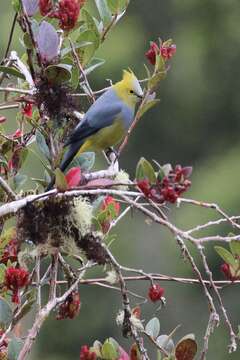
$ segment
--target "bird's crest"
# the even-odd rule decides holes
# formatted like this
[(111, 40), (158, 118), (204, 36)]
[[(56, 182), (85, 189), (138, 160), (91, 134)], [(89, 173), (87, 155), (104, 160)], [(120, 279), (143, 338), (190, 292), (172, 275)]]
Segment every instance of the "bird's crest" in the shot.
[(128, 85), (130, 87), (134, 81), (135, 82), (137, 80), (136, 77), (131, 69), (127, 70), (123, 70), (123, 80), (127, 86)]

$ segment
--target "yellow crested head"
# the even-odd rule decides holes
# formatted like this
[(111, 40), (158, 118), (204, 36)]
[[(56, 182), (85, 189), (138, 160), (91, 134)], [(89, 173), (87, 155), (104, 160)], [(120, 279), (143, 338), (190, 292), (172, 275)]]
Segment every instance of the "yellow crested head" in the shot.
[(143, 97), (143, 93), (142, 89), (138, 80), (134, 74), (131, 70), (123, 70), (123, 76), (122, 80), (115, 84), (113, 87), (117, 93), (118, 96), (131, 107), (135, 107), (136, 103)]

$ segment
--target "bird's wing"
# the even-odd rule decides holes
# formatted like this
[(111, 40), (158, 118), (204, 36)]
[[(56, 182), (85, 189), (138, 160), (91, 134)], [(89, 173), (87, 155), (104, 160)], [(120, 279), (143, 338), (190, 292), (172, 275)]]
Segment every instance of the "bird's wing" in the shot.
[(111, 125), (116, 117), (121, 114), (122, 108), (121, 103), (117, 102), (108, 104), (101, 104), (101, 102), (96, 101), (91, 107), (79, 125), (75, 128), (70, 136), (66, 141), (65, 146), (69, 145), (77, 141), (81, 141), (88, 137), (92, 135), (101, 129)]

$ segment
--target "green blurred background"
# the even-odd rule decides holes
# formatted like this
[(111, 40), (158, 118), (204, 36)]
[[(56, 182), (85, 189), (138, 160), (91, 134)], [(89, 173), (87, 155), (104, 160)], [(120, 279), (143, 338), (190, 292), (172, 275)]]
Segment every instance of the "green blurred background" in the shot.
[[(112, 32), (104, 45), (97, 55), (106, 59), (106, 64), (89, 77), (92, 87), (98, 89), (107, 85), (105, 78), (119, 79), (123, 68), (131, 67), (141, 79), (145, 76), (144, 64), (145, 60), (144, 53), (148, 48), (150, 40), (173, 38), (177, 46), (177, 53), (171, 61), (171, 68), (166, 79), (161, 84), (159, 95), (162, 101), (157, 107), (147, 113), (134, 132), (120, 162), (122, 168), (133, 174), (138, 160), (142, 155), (150, 160), (155, 159), (162, 164), (168, 162), (194, 166), (192, 187), (187, 196), (201, 200), (216, 202), (230, 214), (237, 214), (239, 209), (239, 164), (240, 144), (239, 140), (240, 122), (239, 108), (240, 8), (238, 0), (132, 0), (126, 15)], [(90, 344), (96, 339), (103, 340), (111, 335), (127, 348), (130, 342), (122, 338), (120, 329), (115, 325), (115, 317), (121, 305), (119, 294), (96, 286), (86, 287), (80, 288), (82, 307), (79, 317), (73, 321), (56, 321), (54, 315), (46, 322), (41, 331), (31, 359), (59, 360), (64, 359), (78, 359), (80, 346), (84, 344)], [(166, 231), (155, 225), (148, 225), (140, 214), (134, 213), (119, 224), (115, 231), (118, 236), (112, 247), (114, 253), (122, 264), (143, 269), (147, 272), (156, 272), (171, 275), (193, 277), (191, 269), (182, 258), (175, 241)], [(157, 314), (161, 322), (161, 333), (168, 333), (180, 323), (181, 327), (177, 332), (175, 340), (190, 332), (195, 333), (200, 348), (208, 319), (208, 307), (202, 291), (199, 286), (165, 283), (167, 306)], [(179, 209), (169, 208), (169, 218), (180, 226), (187, 228), (217, 217), (213, 211), (182, 205)], [(211, 339), (208, 360), (240, 359), (240, 351), (231, 355), (227, 354), (228, 335), (223, 320)], [(239, 286), (226, 287), (221, 292), (232, 321), (236, 328), (239, 322)], [(12, 18), (11, 1), (1, 1), (0, 22), (1, 33), (0, 50), (1, 57), (5, 48)], [(216, 279), (223, 277), (219, 270), (220, 260), (210, 245), (208, 249), (208, 258)], [(147, 320), (152, 317), (156, 309), (152, 304), (143, 305), (143, 318)], [(149, 284), (145, 282), (140, 284), (128, 284), (134, 290), (145, 295)], [(31, 167), (26, 165), (29, 176), (40, 175), (39, 165), (31, 162)], [(1, 112), (7, 116), (10, 129), (16, 128), (14, 112)], [(13, 48), (23, 52), (16, 32)], [(225, 235), (229, 229), (224, 226), (214, 232)], [(201, 266), (200, 260), (192, 247), (190, 247), (196, 257), (196, 262)], [(93, 6), (93, 0), (89, 0), (89, 7)], [(155, 359), (154, 352), (150, 359)]]

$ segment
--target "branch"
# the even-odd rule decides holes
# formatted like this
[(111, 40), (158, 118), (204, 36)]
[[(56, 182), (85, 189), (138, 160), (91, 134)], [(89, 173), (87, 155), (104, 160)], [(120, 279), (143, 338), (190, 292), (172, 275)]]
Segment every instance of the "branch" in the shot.
[[(40, 329), (44, 322), (47, 318), (52, 310), (59, 304), (65, 301), (67, 298), (78, 285), (80, 280), (81, 280), (82, 274), (81, 272), (79, 276), (78, 278), (68, 290), (60, 297), (53, 296), (48, 302), (38, 313), (36, 317), (33, 325), (27, 336), (23, 346), (19, 354), (18, 359), (19, 360), (25, 360), (25, 359), (27, 355), (30, 351), (33, 344), (40, 330)], [(92, 264), (88, 264), (81, 268), (82, 272), (88, 268), (92, 267)], [(55, 277), (55, 273), (54, 271), (54, 275)]]
[(0, 185), (5, 192), (9, 197), (11, 199), (17, 200), (17, 196), (13, 191), (5, 180), (0, 176)]
[(8, 55), (10, 48), (13, 36), (13, 34), (14, 32), (17, 19), (18, 13), (15, 13), (13, 21), (10, 32), (7, 46), (4, 56), (3, 60), (1, 62), (2, 66), (4, 62), (4, 61), (8, 56)]
[(182, 205), (180, 204), (182, 203), (186, 203), (198, 206), (215, 210), (227, 220), (229, 221), (232, 226), (237, 228), (240, 229), (240, 225), (237, 223), (222, 210), (217, 204), (213, 203), (209, 203), (195, 200), (191, 199), (179, 198), (178, 201), (178, 206)]
[(130, 333), (134, 339), (138, 347), (140, 353), (142, 357), (142, 360), (150, 360), (148, 356), (147, 352), (143, 345), (143, 340), (139, 335), (137, 330), (133, 323), (131, 321), (131, 311), (130, 302), (127, 294), (127, 290), (125, 282), (121, 272), (121, 267), (107, 247), (103, 243), (102, 245), (106, 252), (110, 260), (110, 262), (115, 270), (118, 276), (121, 289), (121, 291), (123, 302), (124, 317), (123, 322), (123, 334), (126, 338), (128, 335), (129, 330), (131, 332)]
[(21, 89), (8, 87), (0, 87), (0, 92), (13, 92), (23, 94), (33, 95), (33, 92), (30, 90)]
[(229, 346), (229, 351), (230, 353), (236, 351), (237, 347), (236, 340), (237, 337), (234, 332), (231, 323), (229, 319), (225, 308), (223, 304), (222, 299), (218, 290), (213, 280), (213, 276), (211, 271), (208, 265), (206, 256), (204, 253), (202, 245), (198, 245), (197, 248), (198, 249), (201, 256), (204, 267), (206, 272), (209, 277), (211, 285), (216, 295), (220, 305), (226, 324), (229, 329), (230, 336), (231, 342)]
[(131, 125), (128, 130), (126, 135), (118, 150), (118, 154), (120, 155), (127, 144), (130, 136), (135, 127), (140, 119), (141, 111), (147, 100), (150, 93), (150, 90), (147, 90), (141, 102), (137, 112), (135, 115), (135, 117)]
[(95, 101), (95, 97), (92, 90), (86, 75), (78, 57), (77, 53), (74, 47), (74, 45), (71, 39), (69, 38), (70, 45), (73, 53), (73, 57), (74, 57), (76, 65), (79, 69), (81, 74), (82, 74), (84, 81), (85, 84), (87, 88), (89, 93), (87, 94), (89, 95), (93, 103)]

